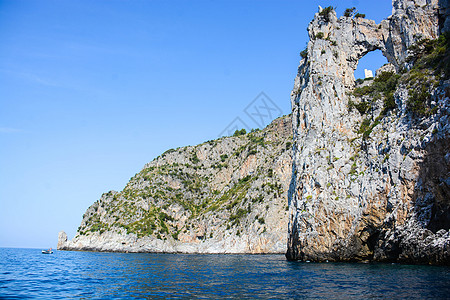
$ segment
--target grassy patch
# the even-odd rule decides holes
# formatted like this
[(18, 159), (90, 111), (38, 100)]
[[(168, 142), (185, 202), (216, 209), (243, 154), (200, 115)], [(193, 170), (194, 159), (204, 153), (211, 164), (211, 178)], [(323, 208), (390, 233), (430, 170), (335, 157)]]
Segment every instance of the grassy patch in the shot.
[(196, 153), (194, 152), (190, 159), (191, 162), (195, 164), (199, 163), (200, 162), (199, 158), (198, 158)]
[(384, 115), (390, 110), (396, 107), (394, 97), (394, 93), (397, 87), (400, 77), (401, 76), (392, 72), (382, 72), (381, 74), (374, 78), (373, 82), (369, 85), (362, 87), (358, 87), (354, 89), (353, 94), (356, 97), (360, 97), (367, 96), (371, 100), (367, 101), (362, 100), (360, 103), (355, 103), (350, 100), (348, 105), (350, 110), (354, 107), (359, 111), (361, 115), (365, 114), (374, 104), (375, 100), (383, 98), (383, 107), (382, 114)]
[(448, 79), (450, 75), (450, 33), (446, 32), (434, 40), (423, 39), (408, 49), (412, 55), (407, 56), (407, 61), (414, 64), (411, 70), (402, 77), (402, 82), (407, 85), (409, 98), (406, 104), (408, 110), (416, 117), (423, 117), (428, 116), (435, 112), (431, 106), (431, 95), (430, 91), (434, 88), (438, 86), (440, 80)]

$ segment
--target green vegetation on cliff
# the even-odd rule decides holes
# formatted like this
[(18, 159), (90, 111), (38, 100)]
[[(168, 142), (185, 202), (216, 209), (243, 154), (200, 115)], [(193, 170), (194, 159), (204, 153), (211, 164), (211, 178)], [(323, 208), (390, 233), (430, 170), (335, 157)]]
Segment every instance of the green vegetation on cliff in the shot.
[[(349, 100), (348, 107), (349, 111), (356, 109), (364, 118), (357, 132), (365, 139), (369, 137), (374, 127), (378, 125), (383, 117), (390, 111), (397, 108), (394, 96), (399, 87), (407, 88), (408, 98), (406, 102), (406, 109), (413, 117), (418, 118), (426, 117), (432, 114), (436, 111), (437, 107), (432, 105), (432, 96), (431, 92), (436, 89), (441, 82), (449, 78), (450, 70), (450, 34), (446, 33), (434, 40), (424, 39), (409, 48), (410, 55), (406, 59), (411, 65), (410, 70), (403, 69), (400, 75), (392, 71), (383, 71), (373, 79), (360, 81), (356, 82), (361, 86), (357, 86), (352, 93), (358, 101)], [(379, 106), (378, 100), (382, 100), (381, 112), (374, 118), (373, 113)], [(371, 83), (366, 84), (367, 80)]]
[(233, 234), (238, 236), (247, 231), (251, 223), (258, 232), (267, 232), (266, 223), (286, 214), (285, 208), (290, 175), (292, 139), (290, 117), (282, 117), (263, 130), (253, 130), (249, 133), (239, 129), (232, 137), (227, 137), (197, 145), (168, 150), (133, 176), (122, 191), (106, 193), (88, 209), (78, 230), (78, 236), (89, 235), (95, 232), (100, 234), (110, 231), (120, 233), (135, 234), (137, 238), (148, 237), (164, 240), (170, 239), (183, 241), (212, 238), (225, 234)]
[(438, 86), (441, 80), (445, 80), (449, 78), (450, 74), (450, 33), (448, 32), (439, 36), (439, 38), (434, 40), (424, 39), (409, 48), (410, 54), (407, 59), (413, 66), (411, 70), (404, 75), (404, 83), (407, 84), (409, 97), (407, 104), (408, 109), (417, 116), (426, 116), (433, 113), (433, 107), (431, 107), (431, 96), (430, 92)]

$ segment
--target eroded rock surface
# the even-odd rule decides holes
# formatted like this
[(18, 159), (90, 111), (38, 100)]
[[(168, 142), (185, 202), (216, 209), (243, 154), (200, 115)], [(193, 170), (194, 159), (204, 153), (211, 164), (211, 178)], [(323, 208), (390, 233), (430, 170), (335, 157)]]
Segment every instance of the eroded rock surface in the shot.
[[(425, 68), (421, 71), (415, 70), (414, 59), (409, 59), (411, 47), (427, 39), (436, 39), (446, 23), (439, 14), (439, 8), (444, 6), (436, 1), (413, 1), (393, 0), (393, 14), (378, 25), (372, 20), (350, 17), (337, 18), (333, 9), (328, 15), (318, 12), (308, 27), (310, 41), (300, 63), (291, 98), (293, 110), (294, 150), (292, 182), (289, 193), (289, 234), (287, 258), (294, 260), (335, 261), (368, 260), (448, 264), (450, 255), (449, 211), (450, 193), (449, 115), (450, 109), (448, 75), (440, 76)], [(397, 85), (391, 94), (376, 94), (371, 98), (361, 85), (360, 94), (355, 96), (354, 72), (361, 57), (376, 49), (380, 49), (399, 75), (386, 72), (377, 72)], [(421, 109), (422, 101), (428, 103), (429, 110)], [(427, 95), (426, 99), (414, 102), (423, 95)], [(382, 76), (374, 81), (384, 83)], [(420, 87), (423, 94), (414, 92)], [(359, 109), (351, 110), (351, 103)]]
[(68, 241), (65, 232), (59, 235), (58, 250), (78, 250), (134, 252), (227, 253), (285, 253), (287, 238), (287, 192), (291, 177), (292, 130), (290, 115), (276, 120), (265, 129), (240, 136), (223, 138), (198, 145), (171, 149), (145, 166), (142, 171), (135, 175), (121, 192), (110, 191), (106, 193), (87, 210), (75, 237)]

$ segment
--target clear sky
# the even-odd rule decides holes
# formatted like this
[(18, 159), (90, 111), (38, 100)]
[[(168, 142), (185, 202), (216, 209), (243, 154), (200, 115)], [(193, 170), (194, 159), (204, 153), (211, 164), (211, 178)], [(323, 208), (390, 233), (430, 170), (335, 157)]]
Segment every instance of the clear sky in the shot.
[[(300, 58), (299, 53), (307, 43), (307, 27), (319, 5), (337, 7), (338, 16), (348, 7), (356, 6), (360, 11), (378, 22), (391, 14), (391, 0), (371, 1), (262, 1), (252, 0), (230, 1), (105, 1), (56, 1), (0, 0), (0, 247), (56, 247), (58, 231), (63, 230), (73, 237), (86, 209), (106, 191), (122, 189), (130, 178), (146, 164), (167, 149), (196, 144), (215, 138), (238, 116), (251, 127), (258, 127), (242, 111), (262, 91), (287, 115), (290, 111), (290, 94)], [(384, 63), (385, 59), (373, 54), (367, 61), (367, 68), (375, 69)]]

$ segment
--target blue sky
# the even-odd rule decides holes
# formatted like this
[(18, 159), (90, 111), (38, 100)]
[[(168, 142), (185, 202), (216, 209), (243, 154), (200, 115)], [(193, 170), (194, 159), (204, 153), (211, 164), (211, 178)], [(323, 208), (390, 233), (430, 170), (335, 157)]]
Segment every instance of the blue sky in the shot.
[[(86, 209), (106, 191), (122, 189), (130, 178), (147, 163), (167, 149), (196, 144), (215, 138), (237, 117), (241, 117), (251, 127), (258, 127), (247, 118), (243, 110), (262, 91), (286, 114), (290, 112), (290, 94), (300, 58), (299, 53), (307, 43), (306, 27), (319, 6), (335, 5), (339, 16), (346, 7), (356, 6), (360, 11), (378, 22), (391, 14), (391, 1), (376, 1), (224, 1), (44, 1), (0, 0), (0, 173), (0, 247), (56, 247), (58, 231), (64, 230), (73, 237)], [(372, 54), (363, 60), (368, 69), (383, 65), (385, 58)]]

